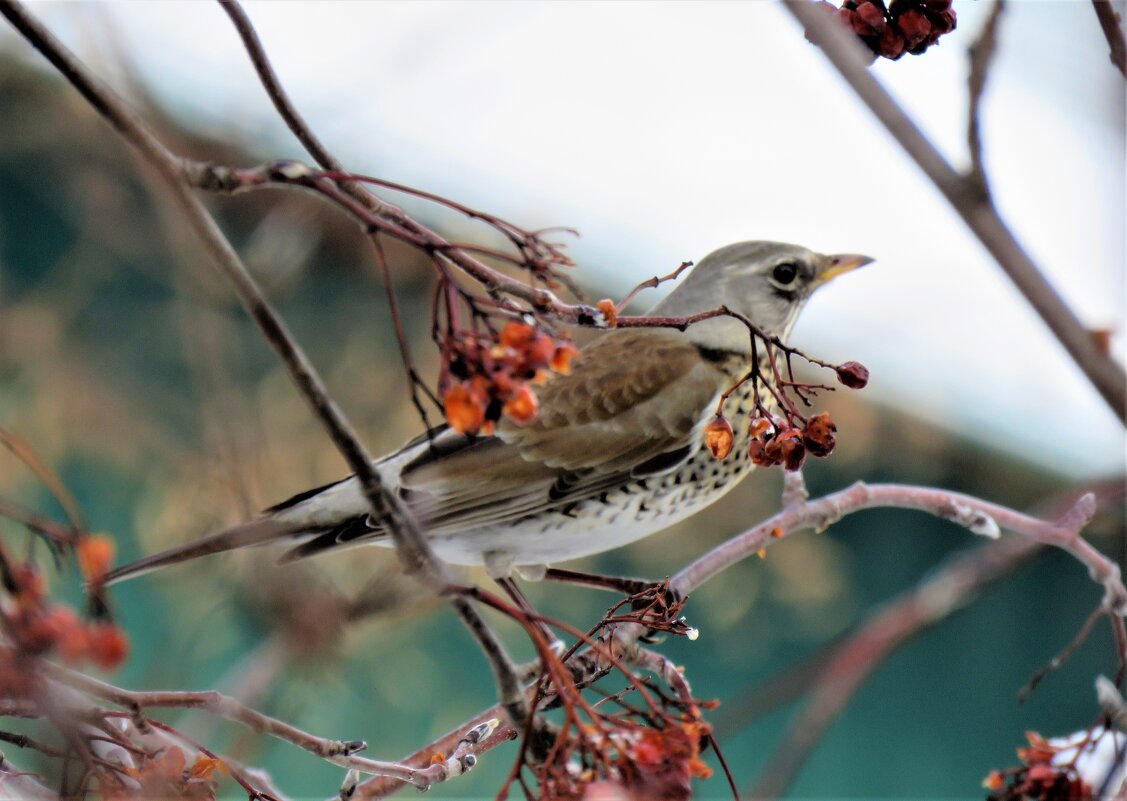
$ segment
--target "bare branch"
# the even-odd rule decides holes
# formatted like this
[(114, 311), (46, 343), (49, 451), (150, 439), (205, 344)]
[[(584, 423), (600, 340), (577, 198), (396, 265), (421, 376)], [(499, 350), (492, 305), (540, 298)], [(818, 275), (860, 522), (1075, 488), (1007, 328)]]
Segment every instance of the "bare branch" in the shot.
[[(279, 115), (315, 161), (327, 170), (343, 171), (343, 167), (315, 135), (290, 99), (276, 73), (254, 28), (242, 7), (236, 0), (219, 0), (221, 6), (231, 19), (238, 33), (267, 94)], [(341, 187), (357, 200), (373, 210), (381, 209), (381, 202), (355, 182), (342, 182)]]
[[(183, 162), (172, 155), (117, 95), (91, 74), (75, 56), (20, 5), (12, 0), (0, 0), (0, 11), (35, 48), (39, 50), (105, 119), (158, 171), (190, 225), (200, 239), (252, 318), (286, 367), (295, 385), (326, 429), (362, 485), (374, 517), (383, 521), (407, 573), (419, 574), (422, 581), (433, 590), (446, 591), (454, 586), (445, 565), (436, 558), (409, 510), (383, 486), (370, 457), (346, 417), (329, 395), (319, 374), (268, 301), (212, 217), (183, 182)], [(494, 636), (492, 646), (485, 650), (496, 675), (507, 676), (502, 687), (502, 697), (512, 699), (505, 689), (517, 681), (512, 663)], [(457, 607), (458, 614), (477, 637), (489, 627), (472, 607), (463, 603)]]
[(1086, 493), (1056, 522), (1045, 521), (1005, 507), (962, 494), (931, 488), (892, 484), (869, 485), (859, 482), (844, 490), (787, 508), (753, 528), (721, 544), (686, 567), (672, 579), (671, 586), (680, 593), (687, 594), (724, 569), (768, 546), (781, 535), (808, 528), (823, 530), (847, 514), (876, 507), (914, 509), (952, 521), (984, 536), (996, 537), (999, 526), (1040, 543), (1064, 549), (1087, 568), (1092, 578), (1105, 588), (1104, 606), (1109, 612), (1121, 616), (1127, 613), (1127, 591), (1124, 587), (1119, 566), (1096, 550), (1079, 535), (1096, 509), (1095, 496)]
[[(366, 774), (388, 777), (423, 789), (461, 774), (473, 766), (476, 757), (466, 759), (466, 754), (476, 754), (476, 746), (491, 736), (500, 723), (496, 719), (483, 721), (461, 731), (463, 739), (469, 742), (443, 762), (416, 768), (402, 763), (378, 761), (355, 755), (368, 746), (365, 742), (332, 740), (316, 736), (245, 706), (236, 700), (217, 692), (162, 691), (154, 692), (136, 692), (123, 689), (51, 663), (43, 663), (44, 674), (62, 685), (123, 708), (138, 720), (144, 710), (153, 707), (166, 707), (196, 709), (240, 724), (254, 731), (288, 742), (340, 767)], [(159, 724), (142, 719), (144, 723)]]
[(989, 186), (983, 164), (981, 134), (981, 102), (990, 67), (996, 50), (998, 28), (1000, 19), (1005, 7), (1005, 0), (997, 0), (978, 38), (970, 47), (970, 71), (968, 79), (968, 94), (969, 100), (967, 136), (971, 167), (967, 175), (968, 182), (972, 182), (983, 196), (989, 197)]
[(839, 73), (941, 192), (1026, 298), (1122, 422), (1127, 423), (1127, 375), (1110, 357), (1099, 350), (1088, 331), (1072, 312), (1012, 234), (994, 206), (951, 166), (869, 71), (862, 46), (830, 15), (823, 13), (818, 3), (805, 0), (786, 0), (785, 7), (806, 29), (811, 40), (818, 44)]
[(1112, 4), (1111, 0), (1092, 0), (1095, 11), (1110, 48), (1109, 56), (1111, 61), (1126, 78), (1127, 76), (1127, 44), (1122, 26), (1122, 20)]

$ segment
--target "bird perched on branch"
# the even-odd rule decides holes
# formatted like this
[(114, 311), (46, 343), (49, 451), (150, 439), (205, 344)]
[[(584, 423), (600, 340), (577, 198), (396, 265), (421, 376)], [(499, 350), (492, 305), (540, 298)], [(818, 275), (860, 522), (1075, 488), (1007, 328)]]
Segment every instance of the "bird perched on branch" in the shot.
[[(542, 566), (616, 548), (662, 530), (721, 498), (754, 468), (748, 453), (748, 418), (755, 409), (777, 408), (777, 396), (760, 397), (758, 381), (744, 381), (755, 362), (767, 358), (769, 339), (785, 340), (810, 295), (835, 277), (872, 261), (861, 255), (822, 255), (798, 246), (768, 242), (744, 242), (723, 247), (704, 258), (650, 314), (681, 319), (723, 306), (754, 324), (767, 339), (758, 341), (738, 316), (716, 316), (685, 328), (622, 328), (603, 333), (577, 354), (568, 373), (555, 375), (538, 391), (539, 412), (524, 424), (503, 418), (492, 436), (463, 435), (445, 427), (416, 438), (376, 463), (381, 480), (412, 509), (436, 555), (452, 564), (485, 565), (491, 575), (504, 578), (516, 567), (533, 574)], [(259, 545), (287, 545), (284, 562), (361, 544), (392, 545), (379, 519), (373, 519), (357, 478), (351, 477), (298, 495), (271, 508), (253, 520), (117, 568), (106, 575), (108, 583), (208, 554)], [(736, 424), (728, 458), (716, 458), (702, 437), (724, 392), (735, 389), (725, 403)]]

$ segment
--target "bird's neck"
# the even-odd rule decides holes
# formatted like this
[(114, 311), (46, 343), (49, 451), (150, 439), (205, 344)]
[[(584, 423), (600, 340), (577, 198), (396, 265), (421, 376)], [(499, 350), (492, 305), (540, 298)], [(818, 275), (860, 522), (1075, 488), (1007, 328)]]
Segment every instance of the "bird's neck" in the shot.
[[(685, 330), (685, 334), (702, 352), (711, 351), (741, 355), (746, 360), (750, 362), (753, 352), (762, 359), (766, 351), (766, 343), (758, 336), (753, 346), (751, 333), (746, 325), (736, 318), (724, 316), (708, 319), (690, 326)], [(785, 341), (789, 330), (777, 335), (781, 341)]]

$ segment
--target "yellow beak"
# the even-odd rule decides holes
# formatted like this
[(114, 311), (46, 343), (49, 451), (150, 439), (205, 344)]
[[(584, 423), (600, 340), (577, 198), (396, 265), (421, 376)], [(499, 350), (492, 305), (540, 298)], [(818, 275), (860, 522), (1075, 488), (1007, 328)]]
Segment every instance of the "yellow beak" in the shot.
[(864, 266), (874, 261), (872, 257), (856, 254), (835, 254), (830, 257), (829, 263), (825, 270), (814, 278), (814, 286), (820, 286), (843, 274)]

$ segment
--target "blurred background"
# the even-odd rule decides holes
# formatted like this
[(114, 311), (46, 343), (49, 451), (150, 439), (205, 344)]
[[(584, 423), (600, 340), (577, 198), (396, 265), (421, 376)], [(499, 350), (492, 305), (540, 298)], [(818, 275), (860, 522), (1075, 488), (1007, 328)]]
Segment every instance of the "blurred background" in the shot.
[[(775, 4), (528, 4), (478, 3), (250, 4), (246, 7), (298, 108), (350, 169), (425, 188), (530, 227), (570, 225), (582, 233), (567, 246), (592, 297), (621, 296), (639, 281), (736, 239), (769, 238), (879, 258), (812, 301), (792, 339), (829, 361), (862, 360), (874, 374), (866, 391), (821, 398), (840, 428), (838, 451), (805, 471), (815, 494), (861, 479), (928, 483), (1026, 509), (1050, 506), (1090, 485), (1122, 487), (1125, 439), (1115, 417), (950, 211)], [(76, 493), (93, 527), (115, 534), (122, 561), (195, 536), (345, 473), (343, 463), (148, 174), (118, 138), (6, 27), (0, 42), (0, 421), (33, 444)], [(369, 740), (373, 758), (403, 756), (493, 702), (489, 670), (452, 614), (398, 574), (392, 553), (367, 549), (281, 569), (267, 553), (221, 558), (135, 580), (112, 594), (136, 653), (113, 680), (132, 688), (220, 689), (320, 735)], [(1070, 640), (1101, 596), (1079, 565), (1058, 553), (1040, 553), (972, 604), (892, 655), (828, 732), (790, 792), (794, 798), (975, 798), (989, 769), (1011, 765), (1026, 728), (1054, 736), (1088, 726), (1095, 714), (1092, 678), (1116, 667), (1104, 626), (1021, 706), (1017, 690)], [(1124, 330), (1125, 153), (1123, 87), (1089, 3), (1010, 4), (985, 101), (986, 164), (1001, 212), (1087, 325)], [(796, 535), (722, 575), (693, 597), (687, 612), (702, 638), (661, 647), (687, 670), (698, 696), (723, 701), (712, 720), (741, 788), (751, 786), (798, 709), (769, 679), (808, 660), (979, 539), (928, 516), (888, 510), (854, 515), (821, 534)], [(375, 453), (393, 448), (420, 430), (397, 357), (382, 289), (360, 232), (332, 209), (295, 192), (270, 192), (207, 200)], [(240, 166), (303, 156), (267, 103), (227, 18), (216, 5), (168, 2), (157, 4), (37, 4), (32, 9), (186, 155)], [(966, 52), (991, 4), (956, 2), (960, 27), (926, 54), (872, 68), (955, 164), (964, 165)], [(574, 564), (576, 568), (660, 577), (777, 509), (780, 474), (761, 473), (702, 516), (630, 548)], [(190, 714), (166, 718), (229, 755), (266, 767), (291, 798), (326, 798), (340, 782), (340, 771), (290, 747)], [(432, 276), (414, 253), (391, 249), (396, 285), (424, 375), (433, 375), (434, 354), (427, 344)], [(612, 598), (595, 590), (530, 586), (535, 605), (582, 627), (596, 620)], [(513, 747), (496, 750), (470, 776), (431, 791), (440, 798), (490, 797), (511, 765)], [(0, 495), (57, 514), (44, 489), (9, 455), (0, 453)], [(1111, 504), (1088, 531), (1104, 553), (1127, 559), (1122, 503)], [(469, 223), (405, 199), (407, 209), (455, 240), (485, 235)], [(522, 659), (532, 653), (514, 626), (497, 623)], [(698, 786), (702, 798), (726, 796), (719, 777)], [(63, 570), (57, 586), (77, 599), (77, 577)], [(22, 542), (19, 527), (0, 520), (3, 537)]]

